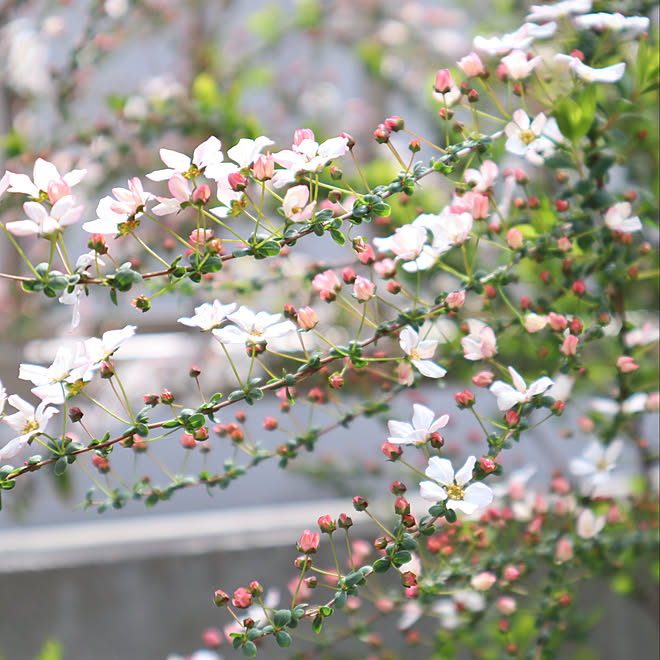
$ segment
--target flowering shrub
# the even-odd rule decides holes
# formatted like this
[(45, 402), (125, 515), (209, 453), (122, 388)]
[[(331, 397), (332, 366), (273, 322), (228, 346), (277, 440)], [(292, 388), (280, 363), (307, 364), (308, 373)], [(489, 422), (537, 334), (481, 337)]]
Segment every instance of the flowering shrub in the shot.
[[(393, 616), (410, 645), (420, 644), (426, 617), (437, 625), (428, 643), (438, 657), (452, 657), (463, 647), (483, 656), (551, 657), (589, 623), (576, 615), (577, 583), (596, 575), (621, 575), (631, 596), (657, 574), (658, 446), (646, 436), (647, 415), (660, 407), (657, 383), (657, 242), (657, 162), (647, 143), (657, 144), (658, 46), (645, 16), (590, 12), (591, 2), (569, 1), (532, 7), (523, 27), (502, 37), (475, 37), (475, 50), (428, 82), (438, 115), (435, 138), (422, 138), (400, 116), (387, 117), (372, 134), (394, 160), (399, 173), (371, 182), (354, 139), (345, 133), (322, 140), (309, 128), (298, 128), (283, 149), (267, 136), (243, 137), (228, 149), (213, 135), (187, 154), (163, 147), (159, 153), (165, 168), (134, 176), (90, 207), (78, 202), (76, 187), (86, 180), (84, 168), (62, 173), (44, 158), (35, 160), (32, 176), (8, 170), (0, 181), (1, 201), (19, 197), (24, 211), (3, 224), (4, 237), (22, 258), (22, 272), (1, 274), (26, 292), (71, 306), (74, 330), (87, 297), (117, 306), (130, 299), (136, 322), (62, 344), (51, 365), (19, 364), (18, 379), (31, 383), (32, 403), (0, 387), (0, 415), (10, 434), (0, 449), (0, 489), (8, 491), (51, 464), (57, 476), (80, 465), (94, 485), (84, 504), (101, 512), (139, 499), (150, 507), (186, 488), (227, 488), (262, 461), (275, 460), (283, 470), (330, 429), (313, 423), (331, 404), (347, 430), (358, 416), (378, 416), (383, 420), (382, 456), (396, 471), (387, 514), (361, 492), (354, 493), (352, 514), (371, 518), (378, 535), (368, 545), (354, 536), (348, 513), (318, 518), (319, 532), (300, 530), (289, 603), (272, 602), (260, 584), (218, 585), (213, 602), (228, 611), (226, 637), (249, 658), (272, 636), (280, 647), (290, 647), (300, 629), (312, 628), (321, 647), (351, 635), (367, 642), (376, 657), (390, 657), (370, 627), (379, 617)], [(187, 371), (194, 388), (159, 383), (158, 391), (134, 392), (122, 376), (121, 352), (139, 333), (140, 318), (171, 294), (188, 295), (187, 312), (177, 323), (204, 338), (223, 361), (222, 374), (195, 365)], [(579, 443), (579, 453), (545, 485), (532, 482), (535, 466), (513, 470), (507, 453), (545, 424)], [(157, 478), (121, 475), (112, 470), (117, 452), (147, 453), (173, 436), (182, 444), (182, 466)], [(280, 416), (265, 415), (262, 428), (284, 439), (252, 441), (243, 430), (244, 415), (228, 421), (236, 404), (258, 405), (263, 399), (278, 401)], [(468, 451), (450, 424), (461, 415), (474, 419), (479, 430)], [(315, 243), (339, 255), (330, 263), (309, 257)], [(450, 411), (436, 402), (442, 387), (455, 393)], [(205, 456), (202, 470), (185, 470), (191, 452)], [(302, 429), (296, 411), (308, 406), (311, 421)], [(333, 630), (331, 620), (340, 611), (350, 616)], [(558, 431), (562, 414), (572, 420), (573, 429)], [(316, 565), (325, 550), (331, 567)]]

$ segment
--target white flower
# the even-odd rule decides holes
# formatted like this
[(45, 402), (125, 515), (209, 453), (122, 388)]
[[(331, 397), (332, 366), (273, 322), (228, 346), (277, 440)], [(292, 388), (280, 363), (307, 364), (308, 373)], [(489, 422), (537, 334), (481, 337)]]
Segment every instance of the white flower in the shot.
[(17, 395), (11, 395), (7, 400), (12, 407), (16, 408), (18, 412), (5, 417), (1, 420), (19, 434), (0, 450), (0, 460), (5, 460), (16, 455), (29, 440), (36, 435), (44, 432), (50, 418), (59, 411), (55, 407), (50, 407), (46, 401), (42, 401), (36, 409), (30, 404)]
[(491, 160), (485, 160), (478, 170), (471, 168), (466, 169), (464, 173), (464, 179), (466, 183), (476, 183), (472, 189), (474, 192), (486, 192), (493, 186), (499, 172), (497, 164)]
[(622, 62), (601, 68), (593, 68), (586, 65), (577, 57), (559, 53), (554, 56), (555, 61), (567, 62), (570, 69), (574, 72), (576, 76), (585, 81), (591, 83), (599, 82), (606, 83), (614, 83), (621, 79), (625, 73), (626, 63)]
[(90, 233), (111, 234), (118, 233), (120, 224), (124, 223), (132, 216), (139, 217), (142, 210), (149, 200), (153, 199), (154, 195), (144, 191), (141, 181), (138, 177), (134, 177), (128, 181), (128, 189), (120, 188), (113, 188), (113, 197), (107, 196), (101, 199), (97, 207), (97, 220), (84, 223), (81, 228)]
[(179, 212), (182, 208), (182, 204), (189, 201), (193, 192), (191, 182), (178, 172), (173, 172), (168, 180), (168, 188), (173, 197), (169, 198), (157, 196), (159, 203), (151, 209), (154, 215), (161, 216)]
[(588, 12), (592, 7), (592, 0), (564, 0), (551, 5), (532, 5), (526, 19), (530, 21), (545, 21), (552, 20), (574, 14), (582, 14)]
[(541, 165), (547, 157), (554, 153), (556, 144), (563, 142), (563, 138), (554, 119), (548, 120), (544, 113), (540, 113), (532, 121), (523, 109), (518, 109), (513, 114), (513, 121), (506, 125), (505, 132), (508, 138), (505, 145), (506, 150), (513, 154), (525, 157), (528, 161), (536, 165)]
[(222, 344), (240, 343), (249, 342), (254, 344), (277, 338), (283, 337), (290, 332), (297, 329), (291, 320), (280, 321), (282, 314), (272, 314), (262, 311), (255, 314), (245, 306), (241, 306), (237, 311), (228, 315), (228, 320), (232, 321), (235, 325), (212, 330), (213, 335)]
[(636, 16), (626, 17), (619, 12), (613, 14), (601, 12), (599, 13), (587, 14), (580, 16), (576, 16), (573, 20), (574, 25), (579, 29), (591, 29), (601, 31), (608, 30), (614, 32), (625, 32), (631, 37), (637, 36), (647, 31), (649, 27), (650, 21), (648, 17)]
[(616, 467), (616, 463), (623, 449), (623, 442), (618, 439), (613, 441), (610, 445), (606, 447), (601, 443), (595, 440), (586, 448), (581, 457), (573, 458), (569, 464), (569, 468), (572, 474), (579, 477), (583, 477), (590, 487), (601, 485), (609, 479), (609, 473)]
[(473, 216), (462, 208), (450, 205), (445, 207), (440, 214), (422, 214), (413, 221), (413, 225), (424, 227), (432, 232), (433, 238), (431, 246), (432, 252), (435, 258), (448, 251), (455, 245), (460, 245), (469, 239), (469, 233), (472, 228), (474, 220)]
[(41, 203), (30, 201), (24, 203), (23, 208), (29, 219), (7, 222), (6, 227), (9, 232), (17, 236), (23, 236), (36, 235), (50, 237), (61, 231), (63, 227), (76, 223), (80, 219), (83, 209), (83, 205), (75, 206), (75, 197), (68, 195), (61, 198), (54, 204), (49, 213)]
[(534, 313), (530, 313), (526, 315), (523, 324), (528, 333), (535, 333), (540, 331), (547, 326), (549, 319), (549, 315), (541, 315)]
[(467, 319), (469, 334), (461, 339), (461, 345), (464, 351), (464, 355), (465, 359), (474, 361), (484, 359), (489, 359), (497, 353), (496, 338), (493, 330), (483, 322), (473, 319)]
[(435, 433), (440, 429), (445, 427), (449, 420), (449, 415), (443, 415), (434, 421), (434, 412), (426, 406), (415, 403), (413, 406), (413, 412), (412, 425), (408, 423), (395, 420), (388, 420), (388, 429), (391, 435), (387, 438), (388, 442), (396, 444), (421, 444), (427, 441), (431, 435)]
[(634, 346), (641, 346), (657, 342), (660, 337), (660, 329), (652, 324), (652, 322), (647, 320), (638, 328), (629, 331), (624, 334), (624, 339), (625, 345), (629, 347)]
[(422, 498), (432, 502), (445, 501), (448, 509), (459, 510), (469, 515), (480, 509), (489, 505), (494, 497), (491, 489), (481, 482), (474, 483), (466, 487), (465, 485), (472, 480), (473, 469), (476, 462), (476, 456), (469, 456), (463, 466), (455, 473), (450, 460), (434, 456), (429, 459), (428, 466), (424, 473), (434, 481), (424, 481), (420, 483), (420, 493)]
[[(254, 140), (245, 138), (241, 138), (238, 143), (227, 151), (227, 154), (230, 159), (237, 163), (240, 169), (246, 169), (251, 165), (261, 152), (263, 148), (274, 144), (274, 141), (265, 136), (259, 136)], [(210, 178), (216, 178), (209, 174), (208, 169), (206, 173)]]
[(516, 49), (512, 51), (506, 56), (501, 59), (501, 62), (504, 66), (508, 77), (514, 80), (521, 80), (527, 78), (538, 65), (542, 62), (542, 58), (538, 56), (528, 60), (527, 55), (523, 50)]
[(535, 381), (527, 388), (525, 381), (513, 367), (509, 365), (508, 369), (511, 375), (514, 387), (502, 381), (497, 381), (491, 385), (489, 389), (497, 398), (497, 403), (499, 411), (507, 411), (517, 404), (528, 402), (535, 396), (542, 394), (554, 384), (552, 380), (546, 376), (540, 378)]
[[(100, 368), (103, 362), (109, 358), (119, 346), (135, 334), (137, 326), (133, 325), (126, 325), (123, 329), (105, 331), (101, 338), (93, 337), (88, 339), (83, 342), (90, 365), (89, 370), (92, 372)], [(83, 379), (89, 379), (89, 373), (87, 373)]]
[(609, 415), (615, 415), (620, 413), (625, 414), (635, 414), (646, 410), (648, 394), (644, 392), (639, 392), (632, 395), (620, 404), (616, 400), (597, 397), (593, 398), (590, 403), (592, 408), (599, 413)]
[(629, 202), (619, 202), (607, 210), (605, 217), (605, 223), (611, 230), (626, 233), (630, 233), (642, 230), (642, 225), (638, 216), (632, 216), (631, 206)]
[(343, 156), (348, 150), (348, 138), (339, 136), (328, 140), (320, 144), (309, 138), (303, 140), (291, 150), (283, 150), (273, 154), (274, 161), (285, 169), (275, 171), (272, 181), (274, 186), (278, 188), (295, 181), (297, 172), (319, 172), (333, 159)]
[(0, 416), (2, 415), (7, 397), (6, 389), (3, 385), (1, 379), (0, 382)]
[(533, 43), (534, 39), (545, 39), (553, 36), (557, 28), (557, 23), (553, 22), (549, 22), (542, 25), (538, 25), (534, 23), (525, 23), (519, 29), (512, 33), (505, 34), (501, 37), (496, 36), (491, 38), (485, 38), (481, 36), (476, 36), (473, 41), (474, 47), (491, 56), (499, 55), (503, 55), (512, 50), (516, 49), (525, 50)]
[(437, 258), (431, 249), (426, 243), (428, 236), (427, 229), (421, 225), (407, 224), (396, 229), (394, 235), (384, 238), (374, 238), (373, 243), (380, 252), (392, 251), (396, 256), (396, 261), (404, 261), (403, 269), (409, 272), (416, 272), (430, 268)]
[(192, 172), (196, 175), (200, 174), (208, 166), (222, 162), (224, 158), (221, 149), (222, 147), (221, 142), (216, 136), (212, 136), (195, 148), (192, 159), (186, 155), (169, 149), (161, 148), (159, 152), (163, 163), (168, 166), (168, 169), (157, 170), (146, 175), (147, 178), (153, 181), (158, 181), (169, 180), (173, 174), (177, 173), (181, 174)]
[(66, 384), (71, 384), (85, 377), (89, 366), (89, 361), (83, 342), (78, 342), (72, 347), (62, 346), (58, 348), (53, 363), (48, 367), (31, 364), (20, 364), (18, 379), (31, 381), (35, 386), (30, 391), (46, 403), (63, 404), (67, 396)]
[[(54, 202), (61, 197), (70, 194), (70, 188), (80, 182), (86, 174), (86, 170), (73, 170), (61, 175), (54, 164), (39, 157), (35, 162), (33, 172), (33, 180), (27, 175), (7, 172), (9, 185), (8, 192), (26, 194), (35, 198), (40, 198), (41, 191), (53, 196), (50, 201)], [(58, 193), (53, 195), (55, 186)]]
[(417, 332), (408, 326), (401, 330), (399, 337), (399, 342), (402, 349), (411, 359), (412, 366), (415, 366), (422, 375), (432, 378), (438, 378), (442, 377), (446, 374), (446, 370), (433, 362), (432, 358), (439, 341), (431, 340), (420, 340)]
[(595, 537), (604, 527), (606, 520), (606, 516), (603, 515), (598, 517), (595, 516), (592, 510), (588, 509), (583, 509), (576, 518), (576, 532), (581, 538), (586, 539)]
[(206, 303), (194, 308), (195, 315), (191, 317), (182, 317), (178, 319), (178, 322), (191, 327), (199, 327), (204, 331), (208, 331), (221, 325), (228, 315), (235, 311), (236, 307), (236, 303), (223, 304), (218, 300), (214, 300), (213, 303)]
[(309, 187), (305, 185), (299, 185), (288, 189), (285, 195), (282, 206), (285, 217), (294, 222), (304, 222), (312, 217), (316, 204), (315, 200), (308, 204), (309, 198)]

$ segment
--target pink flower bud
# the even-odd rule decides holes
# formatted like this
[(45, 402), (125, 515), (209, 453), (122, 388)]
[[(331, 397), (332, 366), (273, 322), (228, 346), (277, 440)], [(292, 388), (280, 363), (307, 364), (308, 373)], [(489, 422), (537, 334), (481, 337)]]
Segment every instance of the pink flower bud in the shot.
[(391, 461), (395, 461), (397, 459), (402, 455), (403, 451), (401, 447), (391, 442), (386, 442), (381, 446), (381, 450), (386, 457)]
[(496, 465), (494, 461), (487, 457), (481, 457), (479, 463), (482, 470), (487, 474), (492, 472), (496, 469)]
[(60, 199), (71, 194), (70, 187), (61, 177), (59, 180), (52, 180), (48, 182), (47, 191), (48, 197), (51, 204), (55, 204)]
[(220, 646), (223, 640), (223, 636), (220, 630), (213, 628), (207, 628), (202, 633), (202, 640), (204, 644), (207, 648), (216, 648)]
[(516, 426), (519, 422), (519, 416), (517, 412), (513, 410), (509, 410), (505, 415), (505, 420), (508, 426), (513, 427), (511, 426)]
[(358, 250), (358, 258), (361, 263), (365, 265), (369, 265), (375, 262), (375, 254), (372, 246), (368, 244)]
[(352, 501), (354, 508), (358, 511), (364, 511), (368, 506), (368, 501), (364, 497), (360, 496), (354, 496)]
[(298, 147), (304, 140), (308, 140), (315, 141), (315, 134), (311, 129), (307, 128), (302, 128), (294, 130), (294, 137), (293, 144)]
[(298, 546), (298, 550), (307, 554), (314, 553), (317, 551), (320, 541), (320, 533), (312, 533), (309, 529), (305, 529), (301, 536)]
[(228, 175), (227, 179), (231, 189), (236, 192), (241, 192), (245, 190), (247, 185), (247, 179), (242, 173), (238, 172), (233, 172)]
[(435, 91), (441, 94), (444, 94), (450, 91), (450, 90), (455, 84), (448, 69), (440, 69), (436, 74), (434, 85)]
[(512, 565), (507, 565), (504, 569), (502, 574), (505, 579), (509, 582), (514, 582), (518, 578), (520, 574), (520, 570), (516, 567)]
[(559, 239), (557, 244), (559, 249), (563, 252), (567, 252), (571, 250), (572, 246), (571, 241), (566, 237), (564, 236)]
[(472, 577), (470, 582), (473, 588), (478, 591), (486, 591), (491, 588), (496, 581), (496, 576), (492, 573), (485, 571)]
[(494, 381), (494, 374), (489, 371), (481, 371), (472, 377), (472, 380), (475, 385), (479, 387), (489, 387)]
[(219, 607), (224, 606), (231, 600), (230, 596), (223, 591), (219, 589), (214, 592), (214, 601), (215, 605)]
[(454, 310), (458, 309), (465, 303), (466, 295), (465, 291), (459, 291), (457, 292), (451, 292), (447, 295), (446, 299), (446, 303), (448, 308)]
[(275, 162), (272, 155), (269, 151), (267, 154), (262, 154), (258, 156), (253, 165), (253, 174), (256, 179), (260, 181), (270, 180), (273, 177)]
[(193, 436), (189, 434), (185, 433), (181, 437), (180, 442), (183, 447), (187, 449), (191, 449), (195, 448), (197, 443)]
[(194, 229), (190, 234), (188, 239), (193, 248), (198, 247), (204, 247), (207, 241), (211, 240), (214, 235), (214, 231), (209, 229)]
[(377, 128), (376, 128), (374, 132), (374, 136), (376, 140), (379, 144), (383, 144), (389, 141), (391, 133), (389, 129), (383, 124), (379, 124)]
[(252, 594), (245, 587), (241, 587), (234, 591), (232, 601), (232, 605), (235, 607), (244, 609), (250, 607), (252, 600)]
[(200, 202), (204, 204), (210, 199), (211, 195), (211, 189), (208, 184), (204, 184), (195, 189), (192, 195), (192, 201), (196, 203), (196, 202)]
[(353, 284), (355, 281), (357, 276), (354, 270), (349, 267), (345, 267), (347, 268), (342, 269), (342, 278), (346, 284)]
[(474, 77), (482, 75), (485, 71), (483, 64), (478, 54), (472, 52), (460, 59), (457, 63), (458, 67), (469, 77)]
[(548, 315), (548, 323), (553, 330), (559, 332), (564, 330), (568, 326), (568, 322), (565, 316), (551, 312)]
[(410, 504), (406, 499), (402, 497), (398, 497), (395, 501), (394, 508), (396, 515), (402, 515), (406, 514), (410, 512)]
[(361, 276), (356, 277), (354, 284), (353, 294), (356, 299), (363, 302), (370, 300), (374, 296), (375, 287), (374, 283), (370, 280)]
[(386, 119), (384, 123), (389, 130), (393, 132), (397, 132), (403, 129), (405, 124), (404, 119), (398, 116), (393, 116)]
[(617, 359), (616, 364), (617, 369), (622, 373), (628, 373), (634, 371), (639, 368), (639, 365), (634, 362), (634, 358), (630, 356), (622, 355)]
[(390, 258), (386, 258), (382, 260), (374, 263), (374, 269), (379, 276), (385, 279), (391, 278), (395, 275), (396, 271), (396, 265), (394, 261)]
[(464, 408), (472, 406), (474, 404), (475, 398), (473, 394), (467, 389), (463, 391), (455, 393), (454, 396), (456, 402), (459, 408)]
[(318, 524), (321, 531), (322, 532), (330, 534), (336, 530), (336, 523), (328, 513), (318, 518)]
[(310, 306), (306, 306), (306, 307), (298, 309), (296, 313), (296, 320), (301, 330), (306, 331), (310, 330), (318, 324), (318, 319), (316, 313)]
[(516, 602), (514, 598), (506, 596), (502, 596), (497, 600), (496, 605), (500, 612), (506, 616), (511, 615), (516, 609)]
[(573, 545), (570, 539), (566, 537), (561, 537), (558, 541), (556, 546), (555, 553), (555, 560), (560, 563), (571, 560), (573, 556)]
[(329, 377), (328, 381), (330, 386), (334, 389), (341, 389), (344, 384), (344, 377), (340, 373), (336, 372)]
[(521, 231), (515, 227), (509, 229), (506, 236), (508, 245), (515, 250), (520, 250), (523, 246), (523, 236)]
[(551, 486), (553, 491), (558, 494), (563, 495), (568, 494), (571, 490), (571, 486), (567, 479), (563, 477), (559, 476), (552, 479)]
[(584, 295), (586, 291), (586, 286), (584, 282), (577, 280), (579, 281), (575, 281), (572, 285), (572, 290), (575, 295), (580, 297)]
[(560, 349), (560, 352), (567, 356), (576, 355), (578, 346), (579, 340), (575, 335), (569, 334), (565, 338)]
[(278, 427), (278, 422), (276, 418), (271, 416), (266, 416), (263, 421), (262, 426), (265, 430), (274, 430)]

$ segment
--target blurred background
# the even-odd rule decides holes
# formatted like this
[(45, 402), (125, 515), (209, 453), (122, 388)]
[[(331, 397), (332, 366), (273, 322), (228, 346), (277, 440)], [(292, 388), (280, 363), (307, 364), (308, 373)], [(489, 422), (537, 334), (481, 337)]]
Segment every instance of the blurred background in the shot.
[[(30, 172), (37, 156), (54, 162), (61, 172), (86, 167), (88, 176), (75, 191), (92, 220), (96, 201), (133, 176), (160, 169), (159, 147), (188, 153), (212, 134), (221, 139), (225, 151), (242, 137), (270, 136), (281, 149), (290, 147), (294, 128), (311, 127), (320, 141), (346, 131), (357, 139), (356, 155), (369, 172), (398, 172), (397, 164), (382, 156), (371, 134), (389, 115), (401, 115), (415, 133), (438, 140), (442, 129), (430, 91), (435, 73), (470, 52), (473, 35), (512, 31), (521, 24), (529, 3), (504, 0), (489, 3), (398, 0), (286, 0), (281, 2), (214, 0), (0, 0), (0, 171)], [(289, 574), (291, 554), (302, 529), (313, 525), (318, 515), (346, 511), (357, 486), (365, 495), (392, 479), (387, 468), (374, 462), (386, 432), (382, 418), (359, 419), (350, 435), (337, 430), (323, 436), (317, 456), (284, 473), (268, 461), (225, 490), (190, 489), (147, 512), (141, 501), (97, 515), (94, 507), (82, 507), (90, 481), (75, 469), (58, 478), (48, 469), (5, 494), (0, 519), (0, 571), (4, 596), (0, 601), (0, 656), (6, 660), (33, 660), (43, 647), (42, 660), (153, 660), (201, 647), (201, 630), (225, 623), (211, 602), (214, 588), (230, 590), (252, 579)], [(185, 402), (188, 366), (202, 363), (216, 392), (228, 386), (221, 354), (206, 335), (198, 337), (174, 321), (206, 299), (181, 296), (163, 297), (147, 315), (134, 309), (125, 295), (116, 308), (92, 296), (81, 303), (81, 325), (71, 330), (71, 308), (20, 291), (13, 283), (0, 277), (0, 378), (10, 392), (29, 398), (29, 384), (16, 378), (19, 362), (50, 364), (59, 345), (135, 322), (139, 334), (116, 354), (127, 389), (143, 392), (169, 387)], [(657, 651), (656, 631), (645, 613), (616, 600), (609, 604), (597, 633), (597, 657), (614, 659)], [(232, 296), (237, 282), (263, 281), (253, 301), (268, 299), (273, 312), (281, 309), (294, 282), (287, 283), (286, 272), (269, 273), (265, 263), (254, 271), (240, 262), (225, 271), (220, 285)], [(543, 480), (574, 451), (560, 444), (549, 462), (548, 447), (559, 430), (544, 430), (510, 458), (512, 467), (535, 463)], [(182, 449), (173, 441), (138, 459), (129, 452), (120, 452), (113, 466), (120, 472), (179, 461)], [(278, 413), (275, 398), (247, 414), (246, 433), (261, 434), (262, 416)], [(24, 272), (17, 253), (7, 241), (0, 241), (0, 272)], [(438, 411), (453, 404), (452, 389), (415, 394)], [(0, 208), (1, 220), (17, 219), (22, 198), (4, 195)], [(340, 254), (329, 241), (307, 257), (331, 263)], [(34, 264), (48, 256), (36, 241), (25, 247)], [(193, 457), (187, 468), (194, 471), (214, 461), (214, 454)], [(470, 438), (471, 424), (458, 420), (453, 436)], [(362, 658), (360, 649), (347, 647), (331, 657)], [(413, 398), (398, 403), (399, 419), (406, 419)], [(88, 236), (76, 225), (69, 233), (85, 247)], [(332, 416), (316, 412), (319, 426), (332, 426)], [(430, 189), (423, 195), (446, 200), (447, 191)], [(259, 657), (288, 657), (285, 652), (267, 649)], [(602, 597), (596, 586), (588, 598), (597, 605)], [(657, 437), (657, 421), (646, 432)], [(0, 442), (11, 437), (0, 428)]]

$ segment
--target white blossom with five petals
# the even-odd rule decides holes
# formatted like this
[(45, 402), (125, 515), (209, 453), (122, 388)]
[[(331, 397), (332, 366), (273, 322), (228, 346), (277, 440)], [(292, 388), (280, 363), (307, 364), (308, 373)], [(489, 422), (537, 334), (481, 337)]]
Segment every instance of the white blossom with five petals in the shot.
[(434, 420), (435, 413), (429, 408), (421, 404), (414, 403), (413, 406), (413, 413), (412, 424), (405, 422), (394, 420), (388, 420), (388, 428), (390, 435), (386, 440), (394, 444), (410, 444), (415, 445), (422, 444), (428, 440), (430, 436), (446, 426), (449, 420), (449, 415), (446, 414)]
[(554, 384), (552, 379), (546, 376), (541, 377), (532, 383), (527, 387), (525, 381), (513, 367), (509, 365), (508, 369), (511, 375), (513, 382), (513, 386), (501, 381), (497, 381), (491, 385), (489, 389), (497, 398), (497, 403), (499, 411), (505, 411), (509, 410), (517, 404), (528, 402), (535, 396), (542, 394)]

